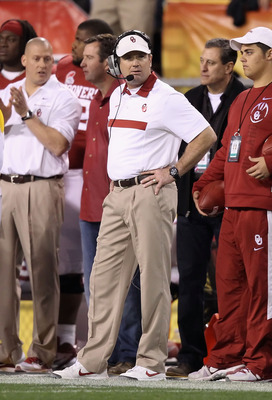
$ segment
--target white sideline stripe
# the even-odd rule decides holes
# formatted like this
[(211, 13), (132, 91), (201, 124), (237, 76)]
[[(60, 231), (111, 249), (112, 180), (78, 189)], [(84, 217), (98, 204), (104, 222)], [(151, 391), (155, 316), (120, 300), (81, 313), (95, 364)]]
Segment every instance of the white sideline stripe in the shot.
[(267, 268), (268, 278), (268, 291), (267, 312), (267, 319), (271, 319), (272, 317), (272, 211), (267, 211), (268, 234), (267, 236), (268, 240), (268, 264)]

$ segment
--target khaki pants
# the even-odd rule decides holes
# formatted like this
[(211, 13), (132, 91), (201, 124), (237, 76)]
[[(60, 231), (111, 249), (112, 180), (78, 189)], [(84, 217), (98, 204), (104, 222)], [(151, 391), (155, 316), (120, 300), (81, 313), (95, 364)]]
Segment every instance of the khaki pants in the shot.
[(98, 239), (96, 255), (91, 275), (90, 284), (89, 330), (87, 345), (78, 353), (78, 358), (84, 367), (91, 372), (101, 373), (107, 366), (107, 360), (110, 356), (114, 347), (118, 335), (125, 299), (133, 276), (138, 263), (140, 268), (142, 320), (142, 334), (138, 350), (136, 364), (153, 370), (157, 372), (165, 372), (164, 363), (167, 357), (167, 342), (169, 329), (171, 302), (170, 288), (171, 272), (171, 258), (172, 224), (176, 214), (177, 198), (176, 184), (172, 183), (162, 188), (156, 197), (154, 193), (154, 186), (146, 188), (140, 185), (124, 189), (115, 187), (113, 192), (108, 195), (104, 202), (102, 220)]
[(115, 35), (119, 35), (125, 31), (133, 29), (145, 32), (150, 38), (152, 40), (155, 22), (156, 4), (156, 0), (92, 0), (92, 5), (91, 18), (98, 18), (103, 20), (110, 25)]
[(30, 183), (14, 184), (0, 181), (2, 192), (2, 219), (0, 233), (0, 291), (1, 295), (0, 312), (0, 362), (16, 362), (20, 353), (21, 342), (18, 336), (18, 328), (17, 324), (19, 297), (16, 281), (18, 256), (23, 253), (29, 269), (32, 292), (34, 317), (33, 326), (33, 340), (27, 355), (29, 357), (37, 357), (49, 365), (54, 359), (56, 351), (56, 329), (58, 320), (59, 302), (58, 254), (59, 233), (63, 218), (63, 179), (59, 180), (41, 180)]

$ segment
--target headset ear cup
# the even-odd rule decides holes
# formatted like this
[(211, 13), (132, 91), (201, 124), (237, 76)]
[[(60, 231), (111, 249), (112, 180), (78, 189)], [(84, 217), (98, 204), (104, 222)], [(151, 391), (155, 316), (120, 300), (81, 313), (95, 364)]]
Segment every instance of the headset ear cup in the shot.
[(114, 55), (112, 55), (108, 57), (108, 62), (109, 70), (111, 74), (117, 77), (117, 76), (121, 75), (121, 72), (119, 66), (118, 60), (116, 56)]

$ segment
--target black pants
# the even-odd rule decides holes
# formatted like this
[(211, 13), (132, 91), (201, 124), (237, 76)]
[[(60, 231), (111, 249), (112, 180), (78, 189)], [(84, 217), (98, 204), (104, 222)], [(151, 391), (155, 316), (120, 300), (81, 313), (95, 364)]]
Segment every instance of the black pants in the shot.
[(222, 215), (215, 217), (202, 217), (194, 207), (188, 217), (178, 216), (177, 225), (177, 257), (179, 273), (178, 323), (182, 346), (178, 356), (178, 362), (186, 362), (195, 370), (199, 369), (203, 364), (203, 359), (207, 354), (204, 332), (203, 307), (204, 303), (204, 287), (206, 282), (207, 270), (211, 255), (211, 246), (214, 235), (217, 243), (222, 219)]

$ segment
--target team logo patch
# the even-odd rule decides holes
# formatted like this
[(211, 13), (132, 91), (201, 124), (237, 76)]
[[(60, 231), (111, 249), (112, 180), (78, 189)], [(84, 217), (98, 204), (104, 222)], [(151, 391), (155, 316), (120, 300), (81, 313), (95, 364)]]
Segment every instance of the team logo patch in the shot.
[(65, 84), (74, 84), (74, 77), (76, 73), (75, 71), (71, 71), (66, 75), (65, 80)]
[(255, 234), (255, 242), (257, 246), (255, 248), (254, 246), (254, 250), (253, 248), (254, 252), (257, 252), (263, 249), (264, 249), (263, 243), (263, 239), (262, 238), (259, 234)]
[(36, 114), (39, 118), (42, 114), (42, 113), (41, 109), (38, 109), (36, 113)]
[(142, 112), (146, 112), (147, 110), (147, 104), (146, 103), (142, 105)]
[(130, 40), (131, 42), (135, 43), (136, 41), (136, 39), (132, 36), (131, 35)]
[(256, 234), (255, 237), (255, 241), (258, 246), (262, 245), (263, 241), (261, 236), (258, 234)]
[(268, 104), (264, 102), (261, 102), (254, 107), (251, 112), (250, 119), (252, 123), (258, 123), (262, 121), (267, 115), (269, 110)]

